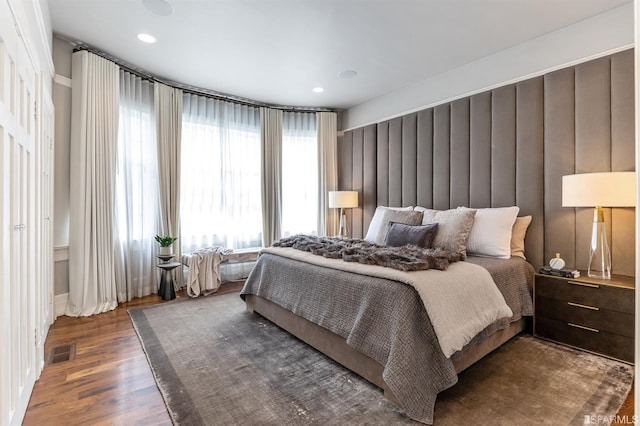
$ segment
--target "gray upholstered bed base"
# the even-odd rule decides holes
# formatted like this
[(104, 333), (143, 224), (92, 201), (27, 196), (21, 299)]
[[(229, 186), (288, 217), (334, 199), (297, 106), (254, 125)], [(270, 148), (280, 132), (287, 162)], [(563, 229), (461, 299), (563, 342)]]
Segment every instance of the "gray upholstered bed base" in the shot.
[[(380, 363), (347, 345), (346, 340), (330, 331), (295, 314), (270, 301), (255, 295), (247, 294), (245, 300), (248, 311), (259, 314), (347, 368), (384, 390), (385, 397), (399, 406), (396, 399), (386, 385), (382, 377), (383, 367)], [(468, 347), (464, 348), (460, 356), (456, 356), (454, 363), (455, 370), (459, 373), (470, 366), (526, 328), (526, 319), (524, 318), (512, 323), (508, 328), (497, 331), (484, 340)]]

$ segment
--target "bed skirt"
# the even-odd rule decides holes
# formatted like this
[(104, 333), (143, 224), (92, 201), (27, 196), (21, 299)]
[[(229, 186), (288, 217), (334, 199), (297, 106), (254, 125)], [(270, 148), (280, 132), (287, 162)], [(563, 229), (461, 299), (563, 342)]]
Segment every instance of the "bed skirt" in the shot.
[[(348, 345), (344, 338), (324, 328), (293, 313), (270, 301), (255, 295), (247, 294), (245, 298), (247, 309), (251, 312), (257, 313), (334, 360), (382, 389), (386, 398), (399, 406), (398, 402), (386, 385), (382, 376), (384, 367), (378, 362)], [(498, 330), (481, 341), (471, 343), (451, 357), (456, 373), (461, 372), (513, 337), (527, 328), (530, 317), (523, 317), (506, 328)]]

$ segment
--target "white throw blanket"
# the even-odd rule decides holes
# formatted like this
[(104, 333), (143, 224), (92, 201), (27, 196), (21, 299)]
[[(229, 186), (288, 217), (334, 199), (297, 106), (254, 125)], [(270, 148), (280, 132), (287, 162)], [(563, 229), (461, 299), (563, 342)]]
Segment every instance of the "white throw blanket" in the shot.
[(460, 350), (481, 331), (496, 320), (514, 316), (488, 271), (480, 266), (466, 262), (453, 262), (446, 271), (428, 270), (406, 272), (380, 266), (346, 262), (341, 259), (330, 259), (307, 252), (291, 248), (267, 247), (263, 252), (293, 259), (316, 265), (360, 274), (403, 282), (415, 288), (421, 298), (430, 319), (444, 355), (448, 358), (454, 353)]
[(222, 255), (230, 253), (232, 250), (219, 247), (214, 247), (197, 250), (199, 251), (192, 253), (185, 259), (189, 270), (187, 284), (187, 294), (191, 297), (197, 297), (201, 295), (206, 295), (217, 291), (221, 284), (220, 273), (220, 264), (222, 260)]

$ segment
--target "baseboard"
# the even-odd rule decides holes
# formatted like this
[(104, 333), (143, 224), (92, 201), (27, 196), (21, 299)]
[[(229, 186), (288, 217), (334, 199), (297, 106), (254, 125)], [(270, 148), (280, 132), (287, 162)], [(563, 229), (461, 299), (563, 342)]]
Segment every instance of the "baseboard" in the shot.
[(54, 319), (62, 315), (64, 315), (66, 308), (69, 294), (67, 293), (63, 293), (65, 294), (61, 294), (54, 296)]

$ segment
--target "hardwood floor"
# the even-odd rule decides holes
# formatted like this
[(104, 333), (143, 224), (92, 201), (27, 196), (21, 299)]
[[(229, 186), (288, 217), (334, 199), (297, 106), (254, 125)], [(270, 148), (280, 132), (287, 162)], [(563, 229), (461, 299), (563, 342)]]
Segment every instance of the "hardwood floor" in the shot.
[[(34, 388), (23, 424), (24, 426), (35, 425), (171, 425), (171, 421), (160, 393), (157, 388), (147, 360), (127, 312), (131, 308), (171, 302), (163, 302), (158, 296), (152, 295), (123, 304), (113, 311), (85, 318), (59, 317), (51, 327), (45, 345), (45, 367)], [(75, 346), (75, 359), (49, 365), (54, 349), (68, 345)], [(242, 282), (222, 285), (219, 294), (240, 290)], [(177, 300), (187, 297), (183, 292), (179, 292)]]
[(611, 423), (611, 426), (621, 426), (635, 424), (633, 420), (634, 412), (634, 392), (635, 384), (634, 384), (629, 395), (623, 404), (618, 413), (617, 419)]
[[(163, 400), (157, 388), (146, 358), (127, 312), (129, 308), (172, 302), (162, 302), (158, 296), (146, 296), (121, 305), (114, 311), (86, 318), (59, 317), (50, 329), (45, 346), (46, 365), (33, 391), (23, 425), (27, 426), (34, 425), (172, 425)], [(71, 360), (50, 364), (53, 350), (68, 345), (72, 347)], [(632, 391), (618, 414), (620, 419), (631, 419), (634, 413)], [(240, 289), (242, 283), (224, 284), (219, 294)], [(187, 296), (181, 292), (176, 300)]]

